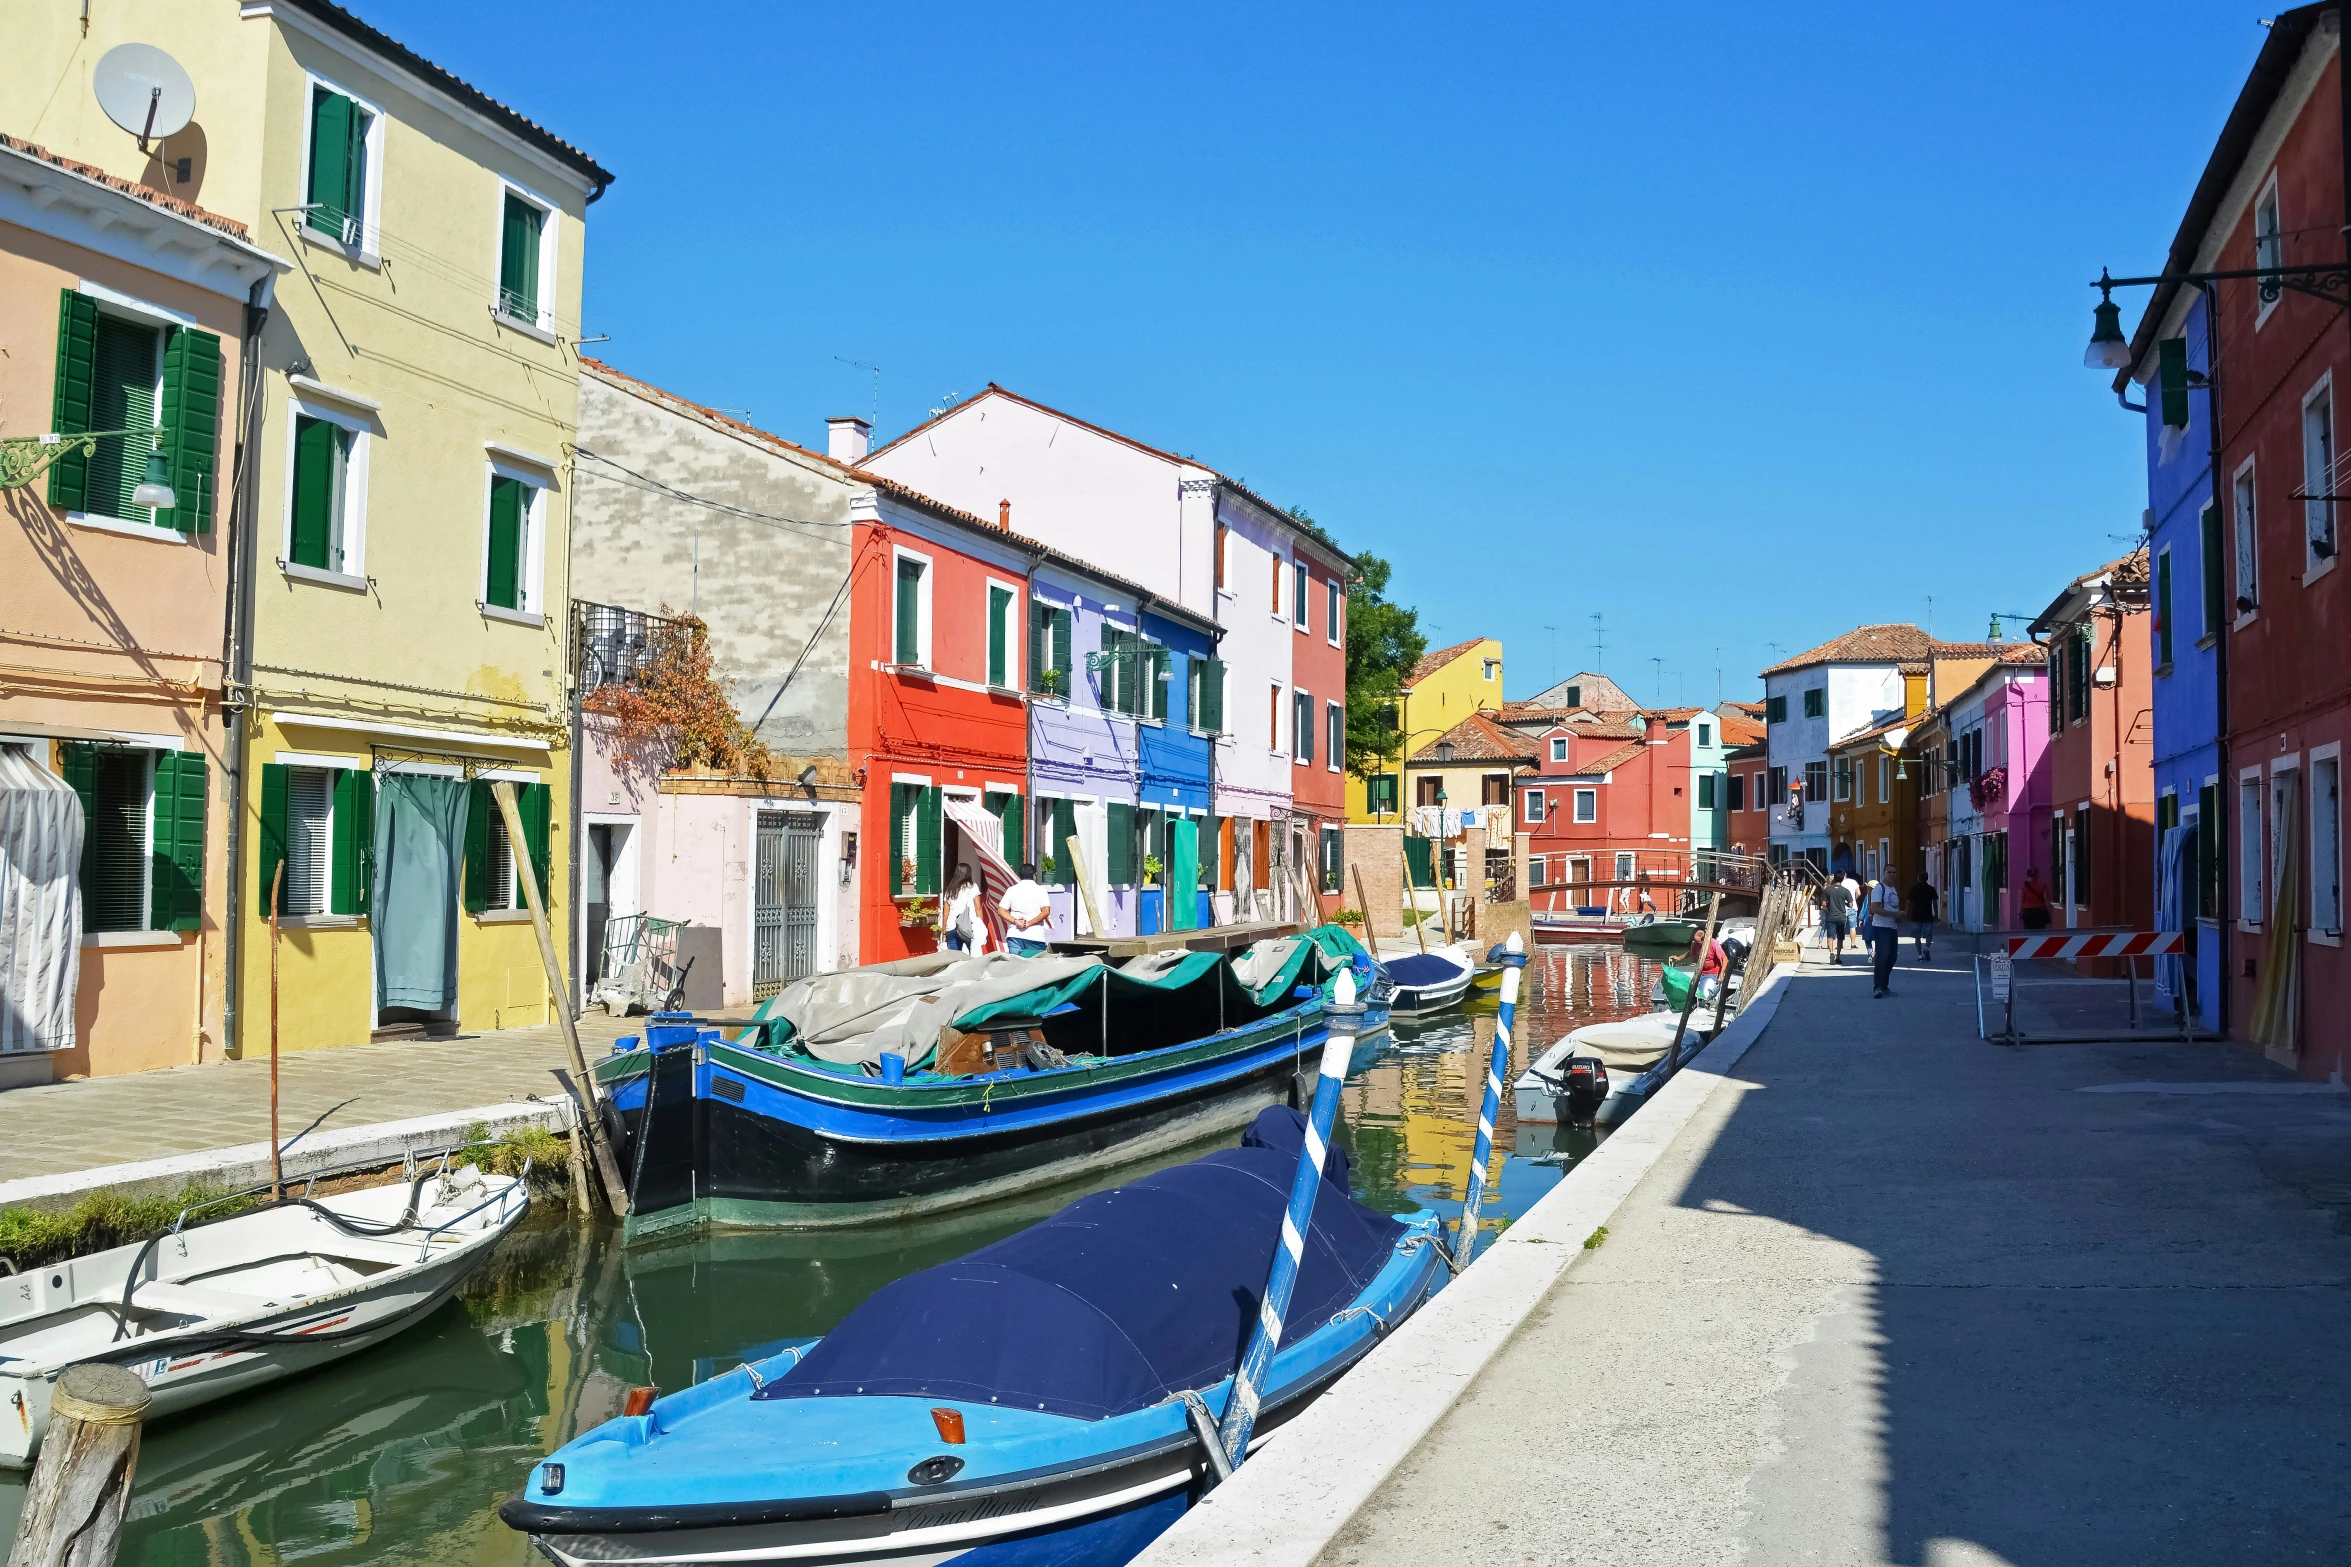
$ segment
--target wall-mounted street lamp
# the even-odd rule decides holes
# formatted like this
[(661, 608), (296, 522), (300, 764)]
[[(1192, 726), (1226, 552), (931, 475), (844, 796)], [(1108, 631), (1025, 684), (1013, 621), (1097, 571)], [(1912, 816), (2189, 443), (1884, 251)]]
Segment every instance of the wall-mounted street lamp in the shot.
[(2351, 262), (2334, 262), (2160, 275), (2114, 279), (2106, 270), (2090, 285), (2100, 290), (2101, 300), (2094, 309), (2093, 329), (2083, 361), (2087, 368), (2119, 372), (2132, 368), (2131, 345), (2121, 330), (2119, 310), (2110, 297), (2114, 287), (2156, 286), (2166, 283), (2195, 285), (2234, 280), (2259, 280), (2265, 298), (2273, 298), (2281, 289), (2292, 289), (2340, 306), (2351, 302)]
[[(85, 459), (94, 455), (99, 440), (139, 438), (154, 440), (159, 433), (152, 429), (61, 433), (0, 439), (0, 491), (28, 487), (60, 459), (77, 449)], [(159, 446), (149, 449), (141, 481), (134, 488), (132, 499), (136, 505), (157, 510), (176, 509), (177, 497), (169, 482), (168, 466)]]

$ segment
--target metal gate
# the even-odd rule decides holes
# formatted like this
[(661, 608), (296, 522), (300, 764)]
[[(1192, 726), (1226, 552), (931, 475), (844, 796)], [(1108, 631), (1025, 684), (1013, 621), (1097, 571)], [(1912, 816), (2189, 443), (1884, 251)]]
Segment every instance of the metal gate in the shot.
[(814, 813), (762, 813), (758, 817), (755, 874), (753, 1000), (766, 1000), (792, 981), (816, 973), (818, 854), (822, 818)]

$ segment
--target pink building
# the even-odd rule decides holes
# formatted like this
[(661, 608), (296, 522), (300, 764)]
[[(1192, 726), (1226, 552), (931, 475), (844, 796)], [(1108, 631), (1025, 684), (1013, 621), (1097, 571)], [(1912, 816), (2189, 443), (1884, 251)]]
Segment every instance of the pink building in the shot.
[(2016, 930), (2017, 893), (2028, 870), (2038, 868), (2046, 885), (2049, 878), (2051, 792), (2046, 651), (2033, 643), (2008, 646), (1977, 680), (1944, 703), (1950, 739), (1946, 755), (1929, 761), (1923, 787), (1950, 791), (1944, 818), (1948, 835), (1940, 846), (1929, 845), (1929, 865), (1944, 897), (1944, 921), (1960, 929)]

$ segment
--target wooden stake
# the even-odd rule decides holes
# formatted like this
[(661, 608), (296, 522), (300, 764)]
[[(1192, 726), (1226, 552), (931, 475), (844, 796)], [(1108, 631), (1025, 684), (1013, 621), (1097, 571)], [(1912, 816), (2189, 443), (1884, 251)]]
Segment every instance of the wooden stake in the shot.
[(1359, 865), (1349, 865), (1354, 880), (1363, 917), (1365, 933), (1372, 955), (1376, 960), (1379, 955), (1376, 933), (1371, 917), (1371, 905), (1364, 888)]
[(610, 1147), (604, 1138), (595, 1085), (584, 1058), (537, 877), (510, 781), (494, 779), (490, 789), (501, 814), (517, 881), (522, 885), (537, 938), (546, 980), (566, 1043), (573, 1074), (579, 1134), (585, 1136), (611, 1211), (620, 1218), (629, 1214), (627, 1191)]
[(279, 1046), (279, 985), (280, 911), (284, 865), (283, 858), (274, 869), (270, 905), (271, 958), (270, 1039), (269, 1077), (270, 1095), (270, 1131), (273, 1203), (282, 1199), (282, 1159), (280, 1143)]
[[(1710, 896), (1709, 914), (1698, 956), (1693, 962), (1691, 980), (1677, 1024), (1676, 1033), (1667, 1057), (1669, 1078), (1678, 1069), (1681, 1044), (1696, 1003), (1706, 957), (1712, 948), (1722, 895), (1717, 892)], [(1718, 986), (1727, 987), (1728, 974), (1718, 975)]]
[(142, 1378), (119, 1366), (84, 1362), (65, 1369), (52, 1391), (47, 1423), (7, 1567), (108, 1567), (115, 1559), (141, 1441), (142, 1420), (151, 1396)]
[(1424, 921), (1418, 917), (1420, 913), (1417, 902), (1417, 887), (1413, 880), (1408, 850), (1400, 839), (1400, 852), (1406, 887), (1410, 893), (1410, 911), (1413, 916), (1412, 927), (1422, 955), (1427, 953)]
[(1073, 870), (1074, 885), (1081, 900), (1094, 936), (1099, 939), (1109, 939), (1105, 923), (1092, 895), (1089, 872), (1076, 837), (1072, 836), (1064, 840), (1064, 848)]

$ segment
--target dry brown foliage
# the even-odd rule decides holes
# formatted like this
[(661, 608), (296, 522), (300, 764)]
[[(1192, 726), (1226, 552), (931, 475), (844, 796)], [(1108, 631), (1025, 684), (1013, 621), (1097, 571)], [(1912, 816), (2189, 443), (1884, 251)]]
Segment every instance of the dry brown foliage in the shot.
[(731, 776), (767, 780), (775, 760), (768, 747), (753, 736), (733, 705), (733, 679), (717, 673), (705, 623), (692, 616), (677, 617), (665, 605), (649, 639), (648, 656), (627, 681), (597, 687), (583, 700), (583, 709), (614, 720), (613, 751), (633, 769), (648, 774), (707, 769)]

